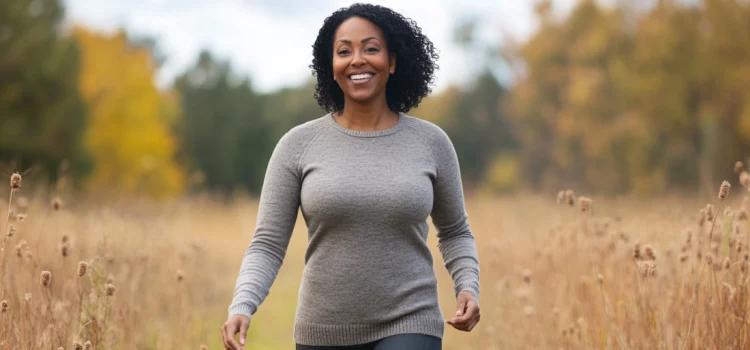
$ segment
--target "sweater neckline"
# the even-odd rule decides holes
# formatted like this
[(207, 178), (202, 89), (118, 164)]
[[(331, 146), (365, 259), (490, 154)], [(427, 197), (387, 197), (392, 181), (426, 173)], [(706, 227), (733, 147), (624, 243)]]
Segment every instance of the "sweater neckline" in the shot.
[(398, 112), (399, 117), (396, 125), (389, 128), (380, 130), (368, 131), (355, 130), (347, 128), (339, 124), (335, 119), (333, 113), (329, 113), (326, 117), (328, 123), (332, 125), (336, 129), (346, 134), (357, 137), (375, 137), (386, 136), (394, 133), (402, 129), (405, 123), (406, 116), (401, 112)]

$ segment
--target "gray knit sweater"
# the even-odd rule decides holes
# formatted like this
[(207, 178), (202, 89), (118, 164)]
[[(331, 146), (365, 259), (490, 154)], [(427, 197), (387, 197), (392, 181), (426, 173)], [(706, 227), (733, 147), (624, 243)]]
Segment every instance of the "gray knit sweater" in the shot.
[(358, 131), (342, 127), (330, 113), (294, 127), (279, 140), (268, 164), (261, 193), (254, 236), (243, 258), (229, 314), (240, 314), (251, 317), (267, 295), (281, 265), (300, 209), (308, 228), (308, 245), (305, 256), (305, 265), (298, 297), (294, 335), (295, 343), (314, 346), (341, 346), (365, 343), (395, 334), (418, 333), (443, 338), (444, 320), (438, 301), (437, 285), (432, 256), (427, 244), (428, 226), (426, 220), (429, 215), (436, 229), (439, 251), (454, 282), (454, 295), (465, 289), (479, 298), (479, 267), (474, 238), (468, 226), (457, 154), (447, 134), (435, 124), (401, 113), (397, 124), (391, 128), (375, 131)]

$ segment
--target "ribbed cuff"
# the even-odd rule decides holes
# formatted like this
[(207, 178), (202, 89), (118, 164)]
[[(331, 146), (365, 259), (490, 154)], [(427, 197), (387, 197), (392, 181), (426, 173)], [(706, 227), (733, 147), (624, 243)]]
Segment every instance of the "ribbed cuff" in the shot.
[(311, 346), (348, 346), (372, 342), (392, 335), (410, 333), (430, 335), (442, 339), (444, 330), (444, 319), (418, 315), (409, 315), (395, 321), (384, 324), (345, 324), (333, 325), (304, 322), (296, 320), (294, 330), (294, 339), (297, 344)]
[(228, 311), (230, 316), (236, 314), (244, 315), (245, 316), (249, 318), (252, 318), (253, 311), (251, 306), (245, 303), (240, 303), (232, 305), (231, 305)]
[(455, 295), (458, 296), (458, 295), (461, 291), (465, 291), (469, 292), (474, 295), (478, 304), (479, 302), (479, 284), (474, 282), (470, 283), (466, 283), (457, 285), (454, 288)]

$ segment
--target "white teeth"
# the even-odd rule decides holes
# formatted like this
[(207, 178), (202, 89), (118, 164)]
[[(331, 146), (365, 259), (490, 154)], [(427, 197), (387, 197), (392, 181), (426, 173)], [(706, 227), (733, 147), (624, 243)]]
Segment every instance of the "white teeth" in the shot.
[(373, 75), (369, 73), (365, 73), (361, 74), (358, 74), (352, 75), (349, 77), (353, 80), (357, 80), (368, 79), (372, 77)]

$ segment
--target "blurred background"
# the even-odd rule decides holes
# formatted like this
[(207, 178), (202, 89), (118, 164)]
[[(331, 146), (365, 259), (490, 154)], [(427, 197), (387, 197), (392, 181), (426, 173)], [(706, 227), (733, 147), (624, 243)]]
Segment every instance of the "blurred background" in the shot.
[[(378, 1), (415, 20), (440, 49), (439, 70), (432, 95), (409, 114), (435, 122), (448, 132), (458, 152), (468, 191), (554, 190), (573, 186), (599, 192), (648, 194), (697, 189), (715, 183), (717, 165), (732, 164), (750, 144), (750, 28), (750, 9), (744, 0), (536, 1), (400, 1)], [(210, 189), (228, 193), (240, 189), (257, 196), (269, 156), (280, 136), (293, 126), (324, 114), (312, 98), (311, 45), (324, 18), (347, 2), (135, 0), (131, 2), (80, 0), (4, 0), (0, 5), (0, 159), (6, 172), (41, 169), (54, 181), (64, 164), (77, 188), (88, 191), (103, 190), (166, 197), (196, 189)]]
[[(292, 127), (324, 115), (313, 98), (312, 45), (323, 20), (334, 11), (353, 2), (339, 0), (0, 0), (0, 175), (24, 175), (21, 189), (0, 188), (0, 209), (9, 211), (8, 220), (0, 220), (1, 231), (8, 232), (0, 260), (3, 299), (17, 323), (0, 323), (0, 347), (70, 346), (72, 341), (92, 341), (95, 348), (183, 349), (222, 348), (218, 329), (225, 319), (242, 255), (255, 229), (257, 202), (268, 160), (279, 138)], [(455, 143), (482, 267), (483, 321), (473, 334), (446, 330), (446, 349), (559, 348), (671, 348), (691, 338), (696, 348), (726, 348), (725, 338), (739, 348), (750, 341), (743, 318), (734, 328), (714, 322), (708, 315), (699, 330), (689, 332), (696, 305), (678, 273), (660, 272), (659, 283), (670, 283), (679, 303), (634, 304), (649, 301), (632, 263), (632, 241), (654, 244), (661, 271), (675, 271), (693, 260), (671, 255), (683, 243), (680, 229), (713, 230), (718, 209), (705, 208), (700, 220), (695, 215), (706, 200), (715, 200), (720, 181), (733, 179), (733, 194), (744, 192), (732, 173), (736, 160), (745, 160), (750, 150), (750, 2), (746, 0), (376, 0), (417, 22), (441, 53), (433, 93), (408, 114), (439, 124)], [(306, 248), (305, 224), (298, 221), (288, 257), (268, 298), (254, 319), (248, 349), (290, 349), (295, 302)], [(554, 193), (562, 189), (595, 195), (597, 221), (554, 207)], [(437, 259), (442, 308), (448, 316), (455, 306), (450, 277)], [(53, 272), (49, 295), (39, 289), (39, 272)], [(90, 264), (84, 283), (73, 272), (79, 260)], [(749, 200), (731, 202), (746, 224)], [(739, 263), (748, 254), (728, 249), (727, 258)], [(744, 232), (725, 222), (722, 236)], [(48, 327), (47, 315), (57, 317), (59, 328)], [(712, 315), (714, 299), (700, 299)], [(590, 282), (602, 274), (603, 290)], [(429, 243), (437, 257), (436, 240), (431, 235)], [(731, 319), (716, 312), (716, 322)]]

